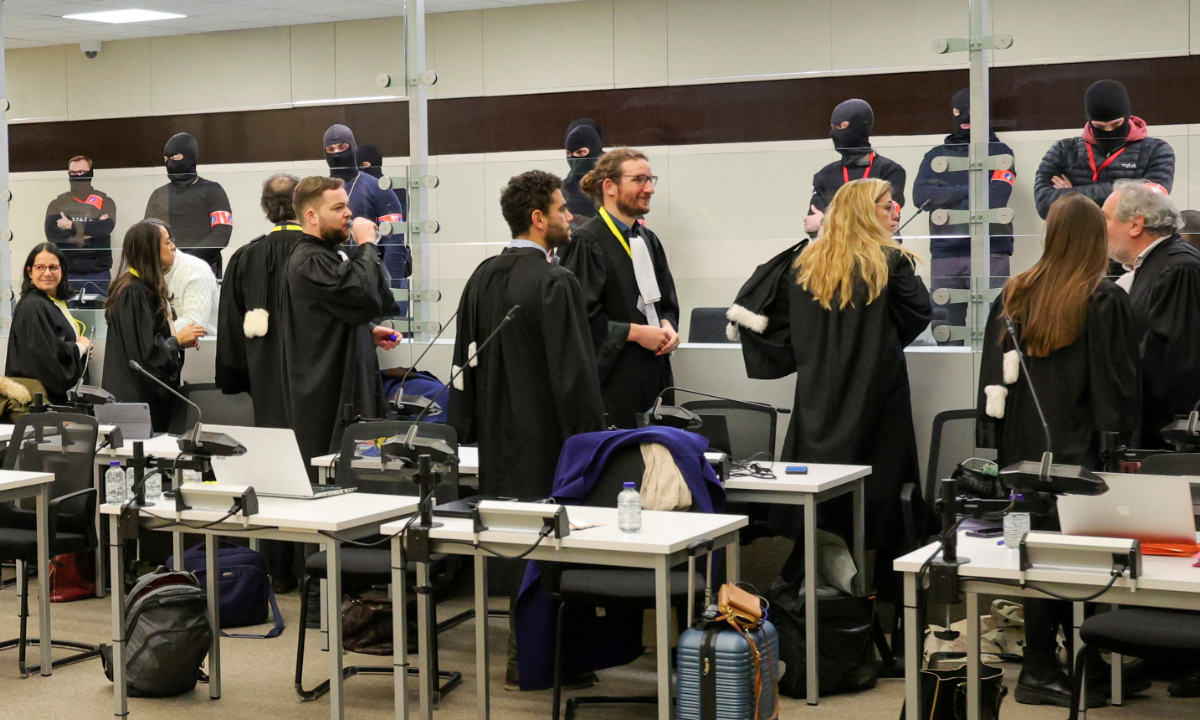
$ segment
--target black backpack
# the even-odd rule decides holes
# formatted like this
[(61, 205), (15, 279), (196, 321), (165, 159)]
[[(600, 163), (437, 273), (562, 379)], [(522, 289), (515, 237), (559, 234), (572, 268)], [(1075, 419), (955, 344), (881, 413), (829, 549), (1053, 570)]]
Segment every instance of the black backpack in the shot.
[[(212, 638), (205, 591), (191, 572), (178, 572), (159, 571), (142, 577), (126, 597), (125, 648), (127, 688), (129, 697), (169, 697), (193, 690), (201, 674), (200, 668), (209, 650)], [(112, 647), (106, 645), (101, 647), (101, 656), (106, 676), (113, 679)]]

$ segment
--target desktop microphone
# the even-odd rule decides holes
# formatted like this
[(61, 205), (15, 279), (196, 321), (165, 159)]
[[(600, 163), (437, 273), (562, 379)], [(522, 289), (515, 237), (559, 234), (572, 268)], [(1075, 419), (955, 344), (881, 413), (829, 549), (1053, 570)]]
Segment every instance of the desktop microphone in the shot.
[(182, 394), (146, 370), (136, 360), (128, 360), (129, 366), (165, 389), (173, 395), (182, 400), (197, 411), (197, 421), (192, 429), (182, 434), (177, 441), (181, 451), (188, 454), (225, 457), (223, 456), (242, 455), (246, 453), (246, 448), (237, 441), (226, 434), (220, 433), (203, 433), (201, 420), (202, 414), (199, 406)]
[(1012, 490), (1042, 492), (1058, 494), (1098, 495), (1108, 491), (1106, 483), (1092, 472), (1076, 465), (1055, 465), (1053, 461), (1051, 432), (1034, 385), (1011, 317), (1005, 314), (1001, 316), (1012, 340), (1027, 384), (1041, 423), (1045, 437), (1046, 449), (1040, 462), (1022, 461), (1003, 469), (1000, 473), (1003, 483)]
[[(390, 456), (416, 460), (420, 454), (427, 454), (432, 451), (445, 458), (455, 457), (448, 444), (442, 439), (421, 437), (418, 433), (420, 420), (427, 414), (430, 408), (426, 407), (417, 415), (403, 440), (384, 444), (383, 451)], [(453, 387), (454, 382), (471, 364), (513, 318), (521, 306), (514, 305), (488, 336), (450, 377), (446, 387)]]
[(404, 412), (403, 406), (407, 406), (408, 413), (414, 412), (419, 413), (432, 406), (437, 408), (433, 413), (440, 412), (440, 408), (433, 399), (420, 396), (405, 395), (403, 388), (404, 383), (416, 367), (458, 315), (457, 309), (417, 359), (406, 371), (399, 382), (400, 396), (392, 403), (398, 412)]
[(85, 365), (75, 386), (68, 391), (67, 395), (70, 402), (79, 405), (100, 405), (115, 402), (115, 397), (108, 391), (96, 386), (85, 386), (83, 382), (88, 370), (94, 349), (89, 349), (85, 361)]
[(902, 225), (897, 229), (896, 234), (900, 234), (906, 226), (922, 213), (928, 211), (934, 200), (929, 199), (920, 206), (914, 214)]
[(672, 386), (663, 389), (656, 397), (653, 406), (645, 413), (646, 423), (671, 427), (686, 430), (693, 430), (703, 426), (703, 420), (698, 414), (691, 410), (678, 406), (664, 405), (662, 398), (666, 393), (673, 390), (714, 399), (761, 407), (780, 414), (789, 414), (792, 409), (772, 406), (765, 403), (746, 401), (691, 390)]
[(1164, 427), (1160, 431), (1164, 439), (1173, 443), (1192, 446), (1200, 444), (1200, 401), (1198, 401), (1186, 419), (1178, 419)]

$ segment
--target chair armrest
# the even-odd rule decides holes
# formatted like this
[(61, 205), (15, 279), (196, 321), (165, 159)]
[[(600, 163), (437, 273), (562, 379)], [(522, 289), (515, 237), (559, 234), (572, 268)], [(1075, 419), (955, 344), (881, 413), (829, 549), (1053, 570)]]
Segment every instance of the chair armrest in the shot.
[(919, 546), (919, 540), (917, 526), (917, 506), (920, 502), (917, 486), (911, 482), (902, 486), (900, 497), (905, 536), (905, 550), (909, 551)]
[(711, 553), (714, 545), (714, 540), (710, 538), (695, 541), (688, 545), (686, 549), (689, 557), (694, 558), (702, 554)]
[(49, 536), (52, 544), (57, 534), (60, 505), (65, 502), (84, 498), (83, 524), (89, 547), (94, 547), (98, 541), (95, 532), (95, 525), (92, 519), (96, 514), (96, 508), (97, 492), (95, 488), (86, 488), (55, 498), (50, 501), (48, 508)]

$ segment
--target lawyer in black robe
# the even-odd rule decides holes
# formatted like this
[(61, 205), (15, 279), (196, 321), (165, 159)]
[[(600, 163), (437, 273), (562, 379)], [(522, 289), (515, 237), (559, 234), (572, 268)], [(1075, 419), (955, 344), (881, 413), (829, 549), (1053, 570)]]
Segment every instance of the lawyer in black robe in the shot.
[(289, 258), (304, 234), (299, 225), (289, 222), (276, 225), (271, 232), (252, 241), (235, 252), (226, 268), (221, 290), (216, 355), (216, 385), (228, 394), (250, 393), (253, 401), (255, 424), (260, 427), (289, 428), (285, 410), (284, 389), (279, 373), (283, 363), (283, 333), (279, 326), (282, 288)]
[[(80, 340), (84, 325), (74, 318), (58, 297), (68, 292), (68, 279), (62, 253), (54, 244), (44, 243), (33, 248), (26, 261), (21, 298), (14, 310), (7, 349), (5, 375), (10, 377), (31, 378), (41, 382), (51, 403), (65, 405), (67, 391), (77, 383), (86, 371), (89, 340)], [(60, 268), (56, 274), (49, 270), (36, 274), (35, 266), (50, 267), (55, 265)]]
[[(632, 259), (601, 216), (596, 216), (575, 231), (563, 261), (564, 266), (575, 274), (583, 291), (608, 422), (620, 428), (636, 428), (635, 414), (646, 412), (664, 389), (674, 385), (669, 355), (660, 356), (628, 339), (630, 324), (647, 324), (646, 315), (636, 307), (640, 296)], [(627, 237), (637, 232), (644, 239), (652, 259), (661, 297), (656, 306), (659, 318), (667, 320), (677, 330), (679, 326), (679, 306), (673, 279), (663, 247), (656, 235), (639, 221), (632, 228), (617, 226)]]
[[(1004, 311), (1003, 295), (993, 302), (986, 328), (980, 367), (977, 414), (981, 446), (997, 448), (1000, 468), (1022, 461), (1039, 461), (1047, 449), (1045, 435), (1029, 386), (1035, 387), (1050, 430), (1054, 462), (1101, 470), (1100, 432), (1117, 431), (1123, 443), (1132, 444), (1140, 425), (1141, 403), (1138, 344), (1140, 332), (1127, 294), (1108, 279), (1102, 280), (1089, 300), (1085, 322), (1075, 342), (1043, 357), (1029, 355), (1024, 347), (1029, 378), (1020, 369), (1017, 382), (1004, 383), (1004, 354), (1014, 348), (1011, 338), (1006, 337), (1003, 347), (999, 342), (1004, 327), (1001, 317)], [(988, 415), (987, 387), (1006, 387), (1002, 419)]]
[(284, 400), (289, 425), (295, 432), (304, 460), (338, 450), (347, 418), (347, 407), (351, 416), (382, 418), (385, 405), (370, 321), (397, 312), (375, 244), (366, 242), (347, 258), (339, 252), (340, 240), (331, 242), (306, 234), (298, 240), (287, 265), (281, 315), (283, 336), (284, 378)]
[(153, 290), (138, 277), (130, 277), (128, 283), (119, 294), (115, 304), (109, 311), (102, 384), (120, 402), (140, 402), (149, 404), (153, 430), (158, 433), (167, 431), (177, 398), (165, 389), (129, 366), (130, 359), (136, 361), (147, 371), (173, 388), (179, 389), (183, 355), (166, 314)]
[(1187, 415), (1200, 401), (1200, 251), (1175, 233), (1151, 250), (1135, 273), (1130, 290), (1130, 301), (1142, 332), (1140, 343), (1143, 366), (1143, 418), (1141, 444), (1146, 447), (1167, 447), (1160, 431), (1179, 415)]
[[(460, 300), (453, 372), (463, 371), (452, 384), (449, 421), (458, 432), (460, 442), (478, 442), (480, 453), (480, 490), (483, 494), (538, 498), (549, 496), (563, 443), (574, 434), (603, 430), (603, 405), (582, 291), (576, 278), (567, 269), (549, 264), (544, 250), (536, 247), (512, 247), (480, 264), (468, 282)], [(480, 347), (514, 305), (521, 305), (507, 328), (503, 328), (474, 361), (470, 360), (474, 348)]]

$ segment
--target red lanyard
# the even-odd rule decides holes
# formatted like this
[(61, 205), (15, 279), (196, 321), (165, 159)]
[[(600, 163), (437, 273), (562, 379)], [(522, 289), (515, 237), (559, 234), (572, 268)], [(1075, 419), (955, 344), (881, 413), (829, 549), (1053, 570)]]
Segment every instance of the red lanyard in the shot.
[(1099, 173), (1103, 170), (1125, 151), (1126, 147), (1122, 147), (1116, 152), (1107, 158), (1097, 170), (1091, 143), (1085, 143), (1090, 166), (1093, 172), (1093, 182), (1099, 182)]
[[(868, 178), (876, 155), (873, 151), (870, 155), (869, 163), (862, 179)], [(850, 180), (847, 166), (843, 166), (843, 173), (844, 183), (848, 183)]]

